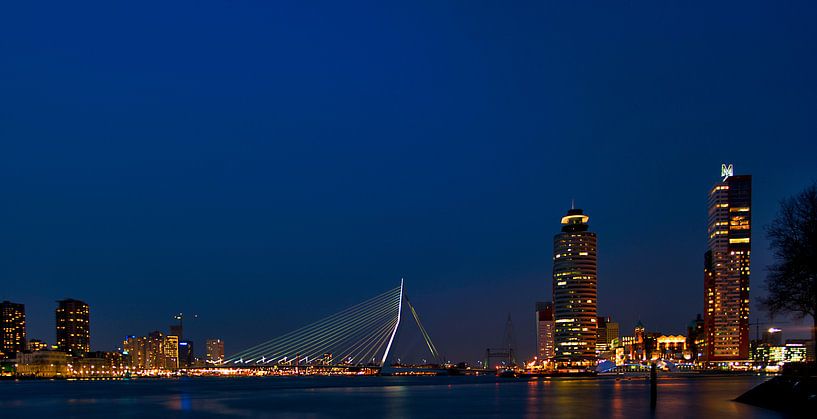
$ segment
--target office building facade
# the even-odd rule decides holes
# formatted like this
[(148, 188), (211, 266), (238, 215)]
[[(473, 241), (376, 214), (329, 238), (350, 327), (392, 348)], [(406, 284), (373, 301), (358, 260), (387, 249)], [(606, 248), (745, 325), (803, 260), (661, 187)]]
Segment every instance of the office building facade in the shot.
[(154, 331), (145, 336), (128, 336), (123, 343), (124, 354), (128, 356), (129, 366), (133, 369), (142, 370), (147, 369), (170, 370), (175, 369), (179, 367), (179, 340), (177, 336), (169, 335), (165, 335), (158, 331)]
[(23, 351), (27, 349), (26, 332), (25, 309), (24, 305), (7, 301), (3, 301), (0, 305), (0, 359), (5, 358), (14, 358), (17, 352)]
[(581, 209), (571, 209), (561, 220), (561, 232), (554, 236), (553, 275), (553, 298), (555, 325), (555, 357), (556, 361), (575, 362), (588, 362), (596, 359), (597, 285), (597, 238), (595, 233), (589, 231), (589, 217), (583, 213)]
[(606, 325), (606, 339), (609, 350), (615, 347), (619, 344), (620, 334), (620, 327), (618, 322), (612, 321), (610, 317), (608, 317)]
[(612, 349), (614, 345), (618, 341), (620, 332), (618, 323), (613, 321), (611, 317), (597, 316), (596, 349), (597, 353), (601, 353)]
[(747, 175), (732, 176), (732, 166), (723, 165), (722, 170), (723, 180), (715, 184), (710, 191), (708, 206), (708, 248), (704, 256), (704, 322), (705, 338), (703, 350), (703, 360), (709, 362), (749, 360), (749, 287), (751, 240), (751, 176)]
[(195, 362), (194, 349), (193, 341), (185, 340), (181, 340), (178, 344), (178, 362), (179, 368), (189, 368), (193, 366)]
[(552, 302), (536, 302), (536, 325), (537, 347), (537, 355), (540, 360), (549, 360), (554, 358), (555, 354), (555, 343), (554, 339), (555, 327), (555, 323)]
[(56, 311), (56, 334), (57, 346), (59, 350), (64, 351), (72, 355), (77, 356), (90, 352), (90, 315), (89, 306), (85, 302), (73, 299), (68, 299), (59, 301)]
[(219, 339), (208, 339), (206, 342), (206, 362), (213, 364), (221, 364), (224, 360), (224, 344), (223, 340)]

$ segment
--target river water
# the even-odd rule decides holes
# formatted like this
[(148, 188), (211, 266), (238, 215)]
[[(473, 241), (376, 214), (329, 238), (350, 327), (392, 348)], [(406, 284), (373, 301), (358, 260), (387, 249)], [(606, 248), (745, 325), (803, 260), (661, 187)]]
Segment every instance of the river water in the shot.
[(643, 379), (617, 380), (611, 378), (534, 380), (498, 379), (487, 377), (292, 377), (141, 379), (125, 381), (0, 381), (0, 418), (23, 417), (27, 418), (190, 417), (356, 418), (381, 417), (490, 417), (639, 418), (643, 417), (690, 418), (755, 418), (782, 417), (775, 412), (730, 401), (767, 378), (754, 376), (711, 376), (705, 377), (659, 379), (656, 408), (651, 410), (649, 383)]

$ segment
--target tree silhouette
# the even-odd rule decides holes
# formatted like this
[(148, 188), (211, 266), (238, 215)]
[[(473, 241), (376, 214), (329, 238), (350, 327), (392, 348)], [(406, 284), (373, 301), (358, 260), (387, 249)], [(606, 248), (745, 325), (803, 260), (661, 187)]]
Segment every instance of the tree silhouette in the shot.
[(776, 262), (769, 267), (769, 272), (765, 282), (769, 296), (761, 301), (772, 316), (779, 313), (792, 314), (799, 318), (812, 317), (812, 344), (817, 345), (815, 334), (817, 330), (817, 182), (797, 195), (783, 200), (780, 205), (780, 210), (772, 225), (768, 227), (767, 233)]

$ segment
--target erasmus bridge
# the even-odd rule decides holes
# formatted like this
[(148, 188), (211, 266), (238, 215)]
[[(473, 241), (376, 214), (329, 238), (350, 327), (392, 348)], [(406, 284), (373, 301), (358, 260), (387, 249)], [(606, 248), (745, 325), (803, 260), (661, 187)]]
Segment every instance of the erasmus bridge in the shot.
[(440, 358), (437, 350), (405, 293), (402, 278), (399, 286), (327, 317), (275, 338), (238, 352), (226, 358), (222, 366), (243, 368), (248, 367), (358, 367), (381, 368), (386, 366), (399, 329), (408, 323), (412, 328), (415, 323), (434, 362), (439, 363)]

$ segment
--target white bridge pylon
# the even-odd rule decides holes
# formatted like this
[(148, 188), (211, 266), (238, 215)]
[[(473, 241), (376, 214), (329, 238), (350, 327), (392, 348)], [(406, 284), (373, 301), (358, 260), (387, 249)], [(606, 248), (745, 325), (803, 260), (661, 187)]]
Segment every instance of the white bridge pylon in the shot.
[(224, 366), (272, 366), (276, 365), (297, 366), (325, 365), (362, 366), (383, 367), (386, 363), (403, 316), (408, 311), (417, 326), (434, 361), (439, 362), (439, 354), (430, 337), (420, 321), (416, 311), (407, 298), (404, 291), (404, 283), (401, 278), (400, 286), (322, 319), (283, 335), (241, 351), (227, 358), (224, 362)]

